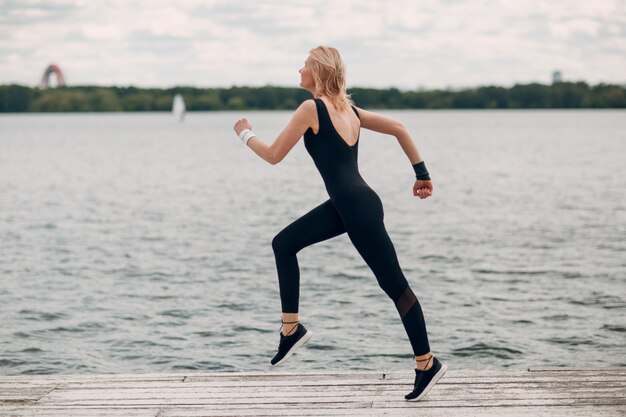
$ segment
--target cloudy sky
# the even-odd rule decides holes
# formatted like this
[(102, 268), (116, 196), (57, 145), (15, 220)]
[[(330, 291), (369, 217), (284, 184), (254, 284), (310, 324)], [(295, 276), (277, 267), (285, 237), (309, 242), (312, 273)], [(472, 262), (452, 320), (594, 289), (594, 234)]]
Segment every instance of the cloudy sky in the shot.
[(515, 83), (550, 82), (552, 70), (561, 70), (564, 80), (583, 80), (594, 84), (599, 82), (626, 83), (626, 0), (523, 0), (393, 0), (314, 0), (167, 0), (0, 0), (0, 84), (15, 83), (32, 86), (37, 85), (45, 68), (52, 62), (60, 66), (69, 85), (133, 85), (145, 87), (169, 87), (179, 85), (206, 87), (225, 87), (233, 85), (263, 85), (298, 86), (298, 71), (311, 48), (321, 44), (338, 47), (346, 62), (349, 86), (415, 88), (457, 88), (491, 84), (509, 86)]

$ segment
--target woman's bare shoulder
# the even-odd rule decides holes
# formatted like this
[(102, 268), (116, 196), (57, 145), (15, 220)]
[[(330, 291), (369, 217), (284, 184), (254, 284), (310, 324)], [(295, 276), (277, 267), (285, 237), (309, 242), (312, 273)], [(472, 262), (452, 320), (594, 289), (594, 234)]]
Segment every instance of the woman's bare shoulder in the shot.
[(294, 113), (294, 117), (303, 118), (309, 121), (312, 121), (317, 118), (317, 114), (316, 105), (314, 99), (307, 99), (301, 103)]
[(303, 108), (308, 110), (315, 109), (316, 106), (315, 101), (315, 100), (311, 98), (312, 99), (307, 99), (302, 102), (298, 108)]

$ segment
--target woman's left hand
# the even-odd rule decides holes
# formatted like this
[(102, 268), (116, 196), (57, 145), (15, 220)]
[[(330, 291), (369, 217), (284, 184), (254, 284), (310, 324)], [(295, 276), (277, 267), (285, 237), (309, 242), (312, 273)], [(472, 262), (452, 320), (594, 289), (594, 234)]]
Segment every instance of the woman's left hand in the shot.
[(242, 118), (237, 121), (234, 125), (234, 129), (237, 135), (239, 136), (240, 132), (246, 129), (248, 129), (252, 130), (252, 125), (248, 122), (246, 118)]
[(413, 196), (419, 196), (421, 200), (427, 198), (432, 195), (433, 189), (432, 181), (428, 180), (416, 180), (413, 189)]

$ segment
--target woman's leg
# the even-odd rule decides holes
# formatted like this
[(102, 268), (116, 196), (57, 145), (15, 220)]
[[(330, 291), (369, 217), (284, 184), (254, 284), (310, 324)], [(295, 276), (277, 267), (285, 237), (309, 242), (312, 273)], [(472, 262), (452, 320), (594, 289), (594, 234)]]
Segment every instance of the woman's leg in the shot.
[[(356, 248), (373, 272), (380, 286), (393, 301), (400, 316), (412, 346), (415, 356), (421, 358), (429, 354), (430, 349), (423, 312), (419, 303), (400, 267), (394, 247), (385, 229), (384, 224), (380, 224), (365, 228), (360, 228), (354, 231), (347, 232)], [(422, 364), (428, 366), (431, 364)]]
[(287, 226), (274, 237), (272, 245), (276, 261), (283, 316), (283, 321), (290, 322), (297, 321), (297, 317), (299, 302), (299, 286), (300, 278), (299, 267), (296, 254), (302, 249), (312, 244), (332, 238), (345, 232), (345, 228), (337, 211), (331, 201), (327, 200)]
[[(394, 246), (386, 230), (383, 220), (384, 215), (381, 203), (366, 196), (362, 198), (354, 198), (350, 203), (359, 210), (349, 210), (352, 215), (343, 219), (348, 235), (356, 248), (374, 274), (380, 286), (393, 301), (400, 316), (417, 360), (430, 357), (430, 349), (423, 312), (419, 303), (400, 267)], [(423, 361), (416, 364), (421, 369), (430, 367), (431, 363)]]

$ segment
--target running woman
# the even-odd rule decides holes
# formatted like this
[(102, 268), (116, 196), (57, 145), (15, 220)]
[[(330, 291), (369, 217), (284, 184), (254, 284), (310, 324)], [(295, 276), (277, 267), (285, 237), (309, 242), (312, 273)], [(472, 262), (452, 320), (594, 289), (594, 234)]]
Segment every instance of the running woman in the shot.
[(271, 145), (266, 145), (252, 130), (252, 126), (245, 117), (235, 122), (234, 129), (241, 140), (261, 158), (273, 165), (281, 162), (302, 136), (305, 146), (321, 175), (330, 198), (287, 226), (273, 238), (272, 245), (276, 262), (282, 311), (282, 322), (278, 352), (271, 361), (272, 366), (282, 364), (299, 348), (309, 341), (312, 335), (298, 319), (299, 293), (299, 268), (296, 253), (308, 246), (347, 233), (352, 243), (374, 274), (381, 288), (393, 301), (409, 338), (416, 360), (414, 390), (404, 397), (408, 402), (421, 400), (447, 370), (447, 365), (443, 364), (431, 353), (422, 309), (400, 267), (395, 250), (383, 222), (384, 213), (381, 200), (359, 174), (357, 158), (361, 128), (395, 136), (413, 166), (416, 177), (412, 194), (421, 199), (429, 198), (434, 190), (428, 172), (415, 144), (406, 128), (400, 121), (355, 107), (346, 91), (345, 66), (336, 48), (320, 46), (311, 50), (300, 72), (301, 79), (300, 86), (310, 92), (314, 98), (304, 101), (297, 109), (288, 124)]

